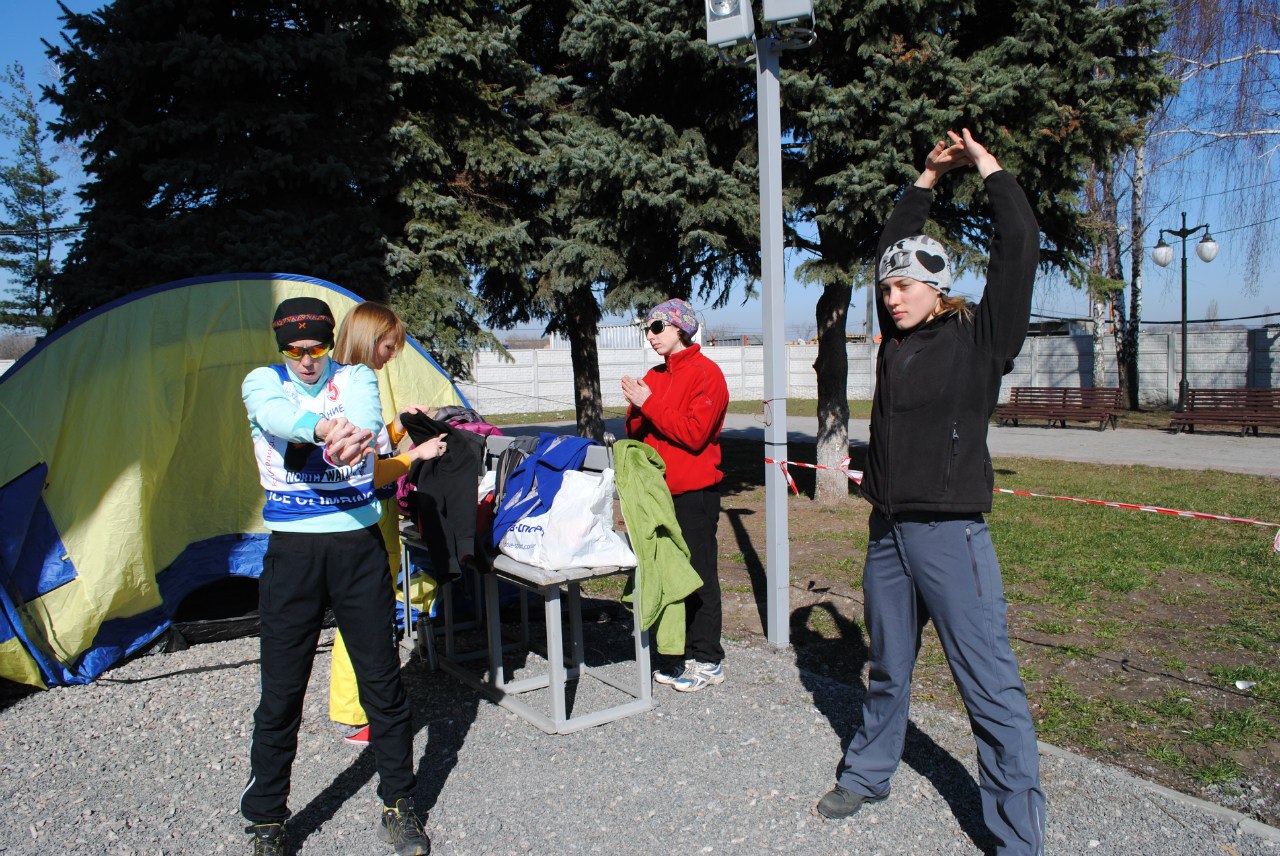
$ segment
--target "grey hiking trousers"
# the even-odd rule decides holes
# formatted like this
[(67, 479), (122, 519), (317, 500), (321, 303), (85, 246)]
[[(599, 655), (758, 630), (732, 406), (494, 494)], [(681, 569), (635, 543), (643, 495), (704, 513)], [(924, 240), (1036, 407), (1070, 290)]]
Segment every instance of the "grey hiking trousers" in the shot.
[(999, 841), (997, 854), (1039, 856), (1043, 853), (1045, 801), (1040, 785), (1037, 743), (1026, 697), (1008, 637), (1006, 608), (1000, 569), (983, 515), (905, 514), (890, 518), (872, 511), (864, 579), (865, 617), (869, 638), (870, 671), (861, 724), (840, 764), (838, 782), (849, 791), (869, 796), (885, 795), (902, 755), (908, 718), (912, 674), (925, 623), (932, 619), (967, 710), (977, 746), (981, 800), (985, 824)]

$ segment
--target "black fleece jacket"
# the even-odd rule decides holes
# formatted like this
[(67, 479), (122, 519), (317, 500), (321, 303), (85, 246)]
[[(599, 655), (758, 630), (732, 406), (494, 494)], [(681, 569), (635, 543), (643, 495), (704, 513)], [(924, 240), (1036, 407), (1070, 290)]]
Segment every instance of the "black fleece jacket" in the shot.
[[(883, 339), (879, 350), (866, 473), (860, 490), (882, 514), (962, 514), (991, 511), (994, 478), (987, 442), (987, 427), (997, 402), (1001, 379), (1022, 347), (1028, 328), (1034, 277), (1039, 257), (1039, 232), (1034, 213), (1015, 178), (1001, 169), (985, 179), (995, 223), (985, 291), (970, 320), (952, 313), (907, 331), (899, 331), (880, 299), (876, 302)], [(889, 219), (878, 247), (877, 262), (890, 243), (922, 232), (932, 201), (933, 191), (911, 186), (903, 194)]]

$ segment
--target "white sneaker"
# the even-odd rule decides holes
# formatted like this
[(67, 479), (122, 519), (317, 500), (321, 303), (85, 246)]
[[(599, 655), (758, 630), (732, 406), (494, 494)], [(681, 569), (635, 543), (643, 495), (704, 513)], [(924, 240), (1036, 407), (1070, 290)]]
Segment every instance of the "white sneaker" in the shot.
[(669, 686), (673, 686), (679, 679), (697, 665), (697, 661), (692, 659), (686, 659), (682, 665), (672, 665), (665, 668), (653, 671), (653, 680), (657, 683)]
[(674, 689), (681, 692), (693, 692), (702, 690), (709, 686), (722, 683), (725, 678), (723, 666), (721, 663), (712, 664), (693, 661), (691, 666), (687, 664), (682, 675), (671, 684)]

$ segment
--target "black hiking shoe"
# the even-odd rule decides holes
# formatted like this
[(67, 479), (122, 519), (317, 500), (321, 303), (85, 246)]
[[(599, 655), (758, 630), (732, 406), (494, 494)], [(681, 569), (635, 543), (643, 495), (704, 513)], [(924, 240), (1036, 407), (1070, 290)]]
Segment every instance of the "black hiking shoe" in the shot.
[(866, 804), (871, 804), (884, 801), (889, 796), (888, 792), (880, 796), (867, 796), (850, 791), (837, 784), (833, 789), (826, 794), (817, 805), (817, 811), (825, 818), (835, 820), (847, 818), (855, 814)]
[(394, 846), (397, 856), (426, 856), (430, 851), (430, 842), (416, 813), (411, 799), (403, 798), (397, 800), (394, 807), (384, 807), (378, 832), (381, 839)]
[(252, 836), (252, 856), (288, 856), (289, 851), (287, 839), (283, 823), (265, 823), (248, 825), (244, 830)]

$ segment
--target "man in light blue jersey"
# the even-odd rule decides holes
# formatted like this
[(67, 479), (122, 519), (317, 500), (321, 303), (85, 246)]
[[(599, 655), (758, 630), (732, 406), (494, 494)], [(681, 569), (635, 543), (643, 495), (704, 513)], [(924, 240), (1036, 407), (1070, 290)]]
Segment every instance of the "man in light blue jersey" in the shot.
[(394, 597), (385, 546), (377, 524), (381, 508), (374, 494), (374, 458), (367, 445), (383, 426), (376, 377), (368, 367), (337, 364), (327, 356), (334, 343), (334, 316), (325, 301), (307, 297), (286, 299), (278, 306), (272, 325), (284, 363), (255, 369), (243, 380), (242, 395), (249, 419), (261, 484), (265, 491), (264, 522), (271, 532), (260, 578), (261, 698), (255, 714), (251, 753), (251, 777), (240, 801), (255, 856), (282, 856), (290, 851), (285, 829), (291, 769), (296, 752), (303, 701), (326, 608), (332, 608), (355, 668), (361, 704), (368, 713), (383, 809), (378, 834), (402, 856), (423, 856), (430, 846), (412, 802), (416, 784), (412, 763), (412, 716), (401, 678), (394, 617)]

